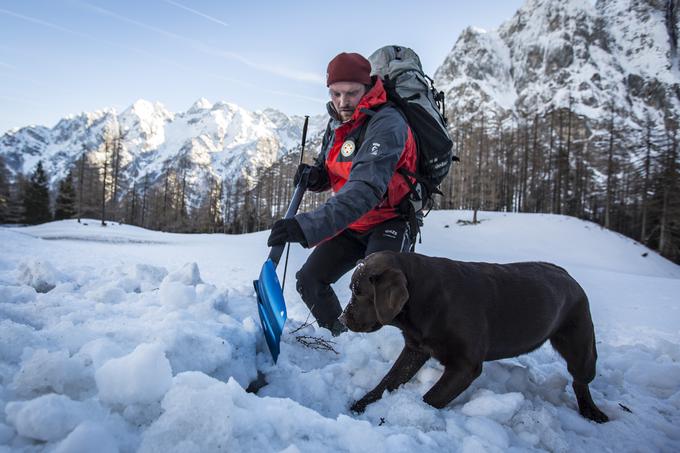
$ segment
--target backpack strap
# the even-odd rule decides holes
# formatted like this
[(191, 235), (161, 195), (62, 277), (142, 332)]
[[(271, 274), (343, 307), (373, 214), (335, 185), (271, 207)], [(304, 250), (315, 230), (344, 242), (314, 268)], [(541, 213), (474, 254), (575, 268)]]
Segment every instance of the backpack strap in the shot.
[(365, 138), (366, 132), (371, 121), (376, 114), (383, 109), (389, 106), (394, 105), (391, 101), (388, 101), (383, 104), (371, 109), (366, 108), (362, 109), (362, 113), (365, 113), (368, 117), (358, 129), (358, 134), (355, 132), (351, 134), (356, 137), (355, 144), (357, 149), (359, 149)]
[[(415, 246), (416, 240), (420, 234), (420, 227), (422, 224), (422, 209), (417, 212), (411, 200), (419, 201), (423, 207), (429, 193), (440, 193), (434, 188), (430, 188), (430, 185), (421, 177), (403, 168), (399, 168), (396, 172), (402, 175), (409, 188), (409, 194), (403, 198), (397, 209), (401, 216), (407, 221), (411, 246), (410, 247), (411, 252), (415, 251)], [(350, 135), (354, 138), (357, 149), (361, 146), (365, 139), (366, 132), (371, 121), (375, 115), (381, 110), (389, 106), (394, 107), (400, 114), (408, 126), (408, 120), (399, 106), (390, 100), (372, 109), (364, 109), (361, 111), (369, 116), (360, 127)], [(409, 177), (416, 179), (427, 193), (421, 195), (421, 193)], [(415, 140), (415, 132), (412, 132)], [(384, 198), (388, 196), (386, 191)]]

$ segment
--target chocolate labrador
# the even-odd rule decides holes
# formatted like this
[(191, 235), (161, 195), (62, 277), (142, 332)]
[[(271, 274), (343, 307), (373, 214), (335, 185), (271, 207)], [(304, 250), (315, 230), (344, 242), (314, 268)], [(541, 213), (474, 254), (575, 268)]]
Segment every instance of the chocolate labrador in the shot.
[(367, 405), (380, 399), (385, 390), (392, 391), (412, 378), (431, 356), (435, 358), (445, 366), (442, 376), (424, 396), (424, 402), (441, 409), (464, 391), (481, 373), (483, 362), (520, 355), (538, 348), (548, 339), (567, 364), (580, 413), (585, 417), (600, 423), (608, 421), (608, 417), (593, 402), (588, 385), (595, 377), (596, 351), (594, 332), (587, 296), (578, 283), (563, 269), (553, 264), (538, 262), (503, 264), (463, 262), (411, 253), (377, 252), (360, 261), (351, 278), (352, 296), (340, 319), (351, 330), (357, 332), (374, 332), (386, 324), (400, 328), (405, 339), (405, 346), (392, 368), (377, 386), (352, 406), (353, 411), (362, 413)]

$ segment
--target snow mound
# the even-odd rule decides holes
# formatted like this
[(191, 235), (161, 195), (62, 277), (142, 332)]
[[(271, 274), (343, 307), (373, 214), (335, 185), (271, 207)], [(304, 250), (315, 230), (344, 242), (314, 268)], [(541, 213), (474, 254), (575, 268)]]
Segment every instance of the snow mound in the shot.
[(41, 441), (53, 441), (62, 439), (75, 428), (78, 424), (87, 419), (89, 415), (83, 403), (72, 400), (64, 395), (48, 394), (27, 402), (11, 402), (7, 404), (6, 409), (7, 419), (16, 429), (19, 434), (25, 437)]
[(172, 380), (172, 374), (170, 364), (161, 346), (156, 344), (142, 344), (129, 354), (120, 358), (109, 360), (96, 371), (95, 377), (100, 399), (105, 402), (116, 404), (127, 404), (148, 403), (160, 400), (170, 387)]
[[(350, 412), (350, 405), (378, 383), (404, 347), (399, 329), (387, 326), (371, 334), (346, 333), (336, 338), (309, 321), (309, 311), (296, 292), (293, 275), (311, 252), (293, 245), (284, 293), (288, 312), (278, 363), (273, 364), (261, 331), (252, 284), (267, 255), (267, 231), (244, 235), (175, 235), (115, 224), (103, 228), (94, 222), (61, 221), (28, 228), (0, 228), (0, 451), (283, 451), (290, 452), (325, 451), (428, 452), (449, 451), (625, 451), (633, 449), (680, 451), (680, 306), (680, 267), (629, 239), (587, 222), (563, 216), (479, 212), (481, 224), (469, 225), (470, 211), (435, 211), (428, 216), (418, 253), (460, 260), (498, 262), (542, 260), (562, 266), (581, 283), (589, 297), (596, 332), (598, 355), (597, 376), (590, 386), (594, 400), (612, 421), (600, 426), (579, 416), (566, 364), (548, 343), (527, 355), (483, 364), (482, 374), (448, 406), (438, 411), (421, 399), (443, 373), (442, 365), (430, 359), (411, 381), (369, 406), (362, 416)], [(349, 301), (349, 273), (333, 285), (343, 306)], [(305, 338), (325, 342), (328, 348), (318, 349), (303, 345)]]

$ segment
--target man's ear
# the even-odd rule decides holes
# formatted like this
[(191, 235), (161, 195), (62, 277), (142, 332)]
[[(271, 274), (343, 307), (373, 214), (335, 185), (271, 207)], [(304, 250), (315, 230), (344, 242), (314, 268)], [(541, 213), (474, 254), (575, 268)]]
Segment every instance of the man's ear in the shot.
[(382, 324), (385, 325), (392, 321), (403, 308), (409, 297), (406, 278), (403, 272), (397, 269), (389, 268), (382, 272), (369, 276), (369, 281), (372, 283), (374, 291), (374, 303), (378, 321)]

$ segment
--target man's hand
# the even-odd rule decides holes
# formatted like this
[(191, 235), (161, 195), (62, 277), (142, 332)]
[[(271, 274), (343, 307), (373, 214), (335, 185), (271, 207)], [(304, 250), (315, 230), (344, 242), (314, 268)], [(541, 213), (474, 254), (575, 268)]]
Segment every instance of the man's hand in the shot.
[(307, 247), (307, 242), (303, 232), (297, 221), (292, 218), (288, 219), (280, 219), (275, 222), (272, 228), (267, 244), (270, 247), (284, 244), (288, 242), (295, 242), (300, 243), (305, 247)]
[(327, 174), (325, 172), (322, 168), (303, 163), (298, 166), (294, 179), (294, 185), (297, 186), (301, 179), (303, 173), (307, 168), (309, 172), (308, 175), (306, 188), (314, 192), (320, 191), (324, 189), (328, 182)]

